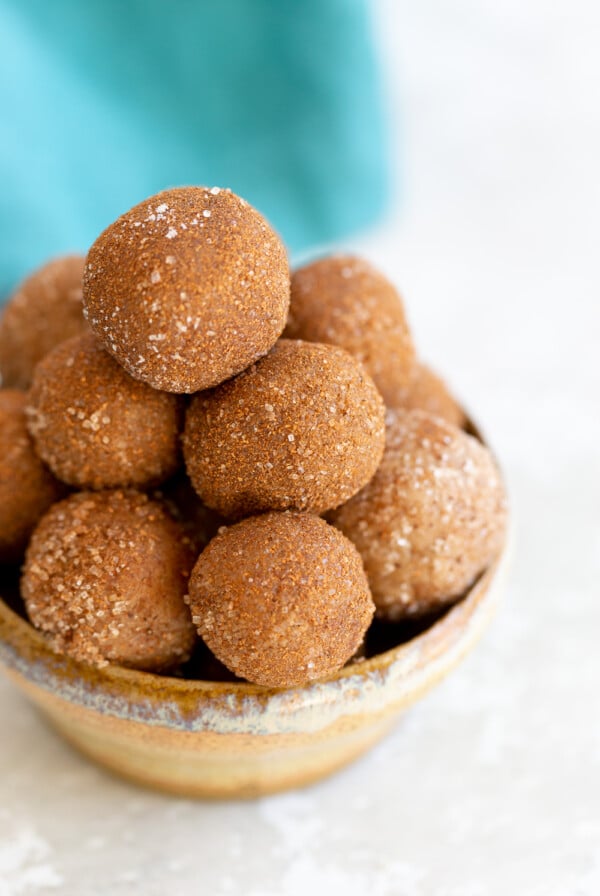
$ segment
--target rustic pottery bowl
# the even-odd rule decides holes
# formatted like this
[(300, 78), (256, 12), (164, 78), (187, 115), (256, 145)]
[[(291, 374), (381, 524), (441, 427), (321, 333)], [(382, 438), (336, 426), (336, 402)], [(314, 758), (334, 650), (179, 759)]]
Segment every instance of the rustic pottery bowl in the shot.
[[(491, 617), (502, 585), (507, 553), (506, 547), (460, 601), (429, 624), (415, 626), (407, 640), (368, 659), (349, 665), (328, 679), (292, 689), (269, 689), (241, 682), (211, 682), (154, 675), (111, 665), (98, 669), (54, 653), (43, 638), (7, 601), (0, 599), (0, 661), (8, 675), (71, 744), (103, 766), (142, 785), (188, 797), (250, 797), (309, 784), (337, 770), (366, 751), (387, 733), (401, 712), (441, 680), (476, 643)], [(483, 441), (476, 427), (470, 423), (467, 430)]]
[(181, 795), (201, 797), (248, 797), (307, 784), (336, 770), (364, 752), (387, 732), (401, 711), (439, 681), (476, 642), (490, 618), (496, 600), (503, 556), (482, 575), (464, 598), (418, 636), (372, 658), (346, 667), (334, 676), (308, 686), (286, 690), (267, 689), (243, 683), (223, 683), (186, 680), (132, 671), (112, 665), (99, 670), (53, 653), (41, 635), (0, 599), (0, 659), (7, 673), (69, 742), (99, 763), (117, 773), (142, 784)]

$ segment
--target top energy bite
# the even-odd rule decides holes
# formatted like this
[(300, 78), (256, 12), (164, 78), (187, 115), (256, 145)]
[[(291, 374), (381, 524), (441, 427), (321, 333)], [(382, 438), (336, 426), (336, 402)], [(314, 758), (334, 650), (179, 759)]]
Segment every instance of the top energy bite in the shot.
[(83, 286), (84, 309), (92, 329), (107, 351), (134, 377), (160, 390), (178, 393), (192, 393), (212, 387), (237, 374), (269, 351), (283, 331), (288, 311), (290, 286), (288, 259), (284, 245), (266, 221), (251, 205), (230, 191), (217, 188), (185, 187), (161, 192), (124, 213), (99, 236), (88, 253)]

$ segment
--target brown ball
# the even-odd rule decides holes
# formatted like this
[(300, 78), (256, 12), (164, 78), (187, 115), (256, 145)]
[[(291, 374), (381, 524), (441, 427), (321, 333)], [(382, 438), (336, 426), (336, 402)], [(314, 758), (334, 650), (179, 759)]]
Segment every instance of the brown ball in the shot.
[(35, 365), (58, 344), (68, 338), (87, 331), (88, 327), (83, 315), (82, 300), (82, 283), (84, 258), (80, 256), (67, 256), (54, 259), (36, 271), (23, 281), (7, 303), (0, 319), (0, 371), (3, 386), (27, 390), (31, 382)]
[(498, 469), (489, 451), (478, 441), (445, 421), (420, 411), (400, 412), (388, 433), (388, 440), (383, 460), (373, 480), (349, 502), (327, 517), (356, 544), (363, 560), (379, 616), (394, 620), (426, 614), (456, 600), (500, 552), (505, 536), (506, 510), (505, 493)]
[(184, 439), (184, 455), (191, 482), (206, 504), (227, 517), (239, 517), (267, 510), (297, 509), (320, 513), (346, 501), (371, 479), (383, 454), (385, 435), (383, 401), (361, 364), (340, 348), (282, 339), (267, 356), (241, 375), (211, 391), (194, 397), (187, 411)]
[(166, 669), (189, 658), (195, 642), (195, 631), (184, 599), (193, 556), (180, 528), (160, 505), (135, 491), (106, 491), (97, 493), (79, 493), (56, 505), (44, 516), (33, 535), (27, 552), (22, 581), (22, 593), (29, 618), (34, 626), (46, 634), (53, 648), (82, 661), (101, 666), (109, 662), (149, 671)]
[(93, 489), (157, 484), (173, 474), (180, 464), (179, 433), (182, 411), (179, 397), (155, 390), (131, 378), (101, 347), (91, 333), (68, 341), (55, 348), (36, 368), (27, 408), (28, 424), (39, 454), (59, 479), (74, 486)]
[(254, 683), (271, 687), (296, 686), (329, 675), (340, 669), (359, 647), (373, 616), (374, 608), (360, 558), (355, 548), (343, 535), (318, 517), (290, 512), (268, 514), (250, 518), (220, 532), (199, 557), (190, 580), (188, 601), (199, 632), (210, 649), (234, 673)]
[(159, 389), (179, 393), (191, 393), (211, 387), (235, 375), (270, 350), (284, 328), (289, 302), (289, 267), (284, 245), (262, 216), (250, 205), (228, 190), (188, 187), (164, 191), (132, 208), (104, 231), (89, 250), (84, 279), (84, 302), (90, 325), (106, 349), (135, 377)]
[(291, 304), (284, 336), (340, 346), (362, 362), (389, 407), (396, 404), (398, 394), (407, 388), (412, 378), (415, 359), (415, 353), (401, 298), (388, 280), (365, 261), (349, 255), (336, 255), (318, 260), (294, 272), (291, 284)]
[(52, 504), (64, 495), (65, 487), (55, 479), (36, 454), (30, 437), (27, 431), (25, 414), (26, 394), (11, 390), (0, 390), (0, 563), (18, 562), (21, 558), (32, 531), (40, 518)]
[[(405, 410), (422, 410), (439, 417), (460, 428), (464, 427), (467, 421), (463, 410), (451, 393), (446, 384), (435, 372), (425, 365), (419, 364), (416, 368), (413, 380), (405, 395), (398, 396), (398, 404)], [(395, 409), (390, 409), (388, 416), (389, 421), (394, 419)]]

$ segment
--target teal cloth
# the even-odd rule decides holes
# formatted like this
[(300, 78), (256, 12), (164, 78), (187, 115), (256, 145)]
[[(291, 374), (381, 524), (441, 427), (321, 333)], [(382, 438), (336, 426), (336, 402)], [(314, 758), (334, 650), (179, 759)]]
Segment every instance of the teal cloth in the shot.
[(0, 0), (0, 293), (4, 294), (24, 274), (54, 254), (86, 249), (101, 230), (131, 205), (168, 186), (191, 183), (227, 186), (246, 197), (270, 219), (294, 251), (338, 238), (373, 221), (382, 209), (386, 192), (386, 147), (378, 75), (366, 1), (360, 0), (164, 0)]

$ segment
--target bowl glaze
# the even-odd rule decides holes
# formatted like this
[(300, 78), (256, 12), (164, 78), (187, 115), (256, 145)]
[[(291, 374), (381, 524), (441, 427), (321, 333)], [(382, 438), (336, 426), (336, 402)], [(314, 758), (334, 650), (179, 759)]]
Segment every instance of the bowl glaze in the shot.
[(463, 599), (418, 636), (372, 658), (348, 666), (330, 678), (302, 687), (282, 690), (268, 689), (248, 684), (195, 681), (149, 674), (112, 666), (97, 669), (52, 652), (41, 634), (0, 599), (0, 661), (11, 679), (71, 744), (101, 765), (142, 785), (189, 797), (249, 797), (305, 785), (331, 773), (362, 754), (388, 731), (401, 712), (442, 678), (477, 641), (490, 618), (497, 599), (505, 557), (504, 553), (477, 581)]

